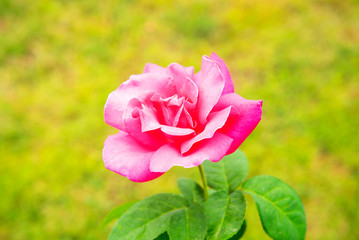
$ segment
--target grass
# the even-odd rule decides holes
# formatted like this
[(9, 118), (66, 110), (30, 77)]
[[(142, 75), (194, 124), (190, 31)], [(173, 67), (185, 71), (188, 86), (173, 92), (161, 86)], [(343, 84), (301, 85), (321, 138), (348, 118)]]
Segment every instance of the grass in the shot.
[[(174, 168), (157, 180), (142, 184), (134, 183), (104, 168), (101, 155), (104, 139), (117, 131), (103, 123), (103, 107), (108, 94), (132, 74), (141, 72), (146, 61), (166, 66), (173, 61), (200, 70), (201, 56), (214, 51), (225, 60), (235, 81), (236, 92), (247, 99), (264, 99), (262, 122), (241, 147), (250, 161), (250, 175), (271, 174), (291, 184), (301, 196), (305, 206), (308, 224), (307, 239), (359, 239), (359, 214), (357, 208), (359, 196), (359, 155), (357, 145), (359, 141), (359, 2), (332, 0), (304, 1), (300, 0), (248, 1), (136, 1), (41, 1), (1, 0), (0, 5), (0, 149), (1, 156), (0, 175), (0, 239), (105, 239), (111, 227), (101, 229), (100, 224), (107, 212), (119, 204), (161, 192), (177, 192), (176, 181), (180, 175), (200, 179), (197, 169)], [(248, 198), (247, 231), (244, 239), (266, 239), (252, 200)]]

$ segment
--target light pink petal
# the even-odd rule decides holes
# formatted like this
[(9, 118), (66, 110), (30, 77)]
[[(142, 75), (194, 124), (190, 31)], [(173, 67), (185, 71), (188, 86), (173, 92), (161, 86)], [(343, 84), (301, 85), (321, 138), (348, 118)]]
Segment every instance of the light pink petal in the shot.
[(194, 133), (195, 131), (193, 129), (187, 128), (181, 128), (169, 126), (162, 125), (161, 128), (162, 131), (167, 134), (173, 136), (186, 136)]
[(176, 82), (176, 86), (179, 87), (178, 90), (182, 85), (182, 81), (187, 77), (192, 78), (194, 72), (194, 68), (192, 67), (184, 67), (181, 65), (177, 63), (171, 63), (167, 68), (167, 74), (173, 77), (174, 81)]
[(200, 81), (201, 71), (202, 70), (199, 71), (193, 75), (193, 79), (192, 79), (196, 86), (198, 86)]
[(229, 106), (233, 106), (239, 112), (239, 116), (237, 120), (233, 120), (232, 124), (227, 124), (219, 131), (231, 137), (234, 141), (228, 153), (229, 154), (235, 151), (249, 135), (255, 128), (261, 120), (262, 110), (262, 100), (247, 100), (235, 93), (231, 93), (229, 94), (223, 95), (217, 104), (214, 110), (218, 110)]
[(184, 110), (183, 110), (185, 114), (186, 119), (190, 127), (195, 128), (197, 126), (193, 119), (191, 115), (185, 107)]
[(230, 73), (224, 61), (217, 55), (213, 52), (211, 55), (211, 59), (213, 59), (218, 65), (223, 75), (225, 80), (225, 85), (222, 94), (233, 93), (234, 91), (234, 87), (233, 82), (231, 78)]
[[(141, 130), (143, 132), (151, 131), (160, 128), (160, 124), (158, 121), (158, 119), (154, 110), (145, 106), (145, 103), (139, 99), (135, 98), (134, 98), (129, 101), (129, 102), (123, 114), (123, 116), (125, 128), (127, 131), (126, 127), (131, 119), (137, 119), (136, 121), (137, 123), (139, 118), (141, 126), (142, 127), (137, 130)], [(136, 122), (136, 127), (138, 125)]]
[(126, 177), (130, 180), (136, 182), (144, 182), (152, 180), (162, 175), (164, 172), (151, 172), (149, 168), (150, 166), (150, 160), (154, 153), (153, 151), (148, 149), (141, 145), (137, 142), (130, 136), (125, 133), (120, 131), (118, 134), (109, 136), (106, 140), (104, 144), (103, 155), (103, 159), (106, 168), (121, 175)]
[(139, 110), (139, 112), (141, 123), (141, 128), (142, 132), (150, 131), (161, 128), (160, 127), (160, 124), (157, 117), (155, 112), (152, 109), (146, 108)]
[(182, 105), (182, 104), (184, 100), (184, 98), (183, 97), (179, 97), (177, 96), (179, 95), (175, 94), (168, 103), (168, 106), (177, 106), (177, 107), (181, 105)]
[(224, 157), (232, 143), (233, 140), (229, 137), (223, 134), (216, 132), (212, 138), (203, 141), (196, 146), (190, 153), (184, 156), (180, 154), (180, 150), (176, 146), (172, 144), (168, 144), (163, 146), (154, 153), (151, 159), (150, 167), (151, 171), (158, 172), (164, 172), (168, 171), (171, 167), (176, 166), (181, 166), (187, 168), (198, 166), (205, 160), (209, 160), (215, 162), (219, 161)]
[(144, 69), (143, 73), (159, 73), (166, 74), (166, 68), (163, 67), (156, 64), (150, 63), (146, 63)]
[(124, 99), (125, 97), (121, 95), (119, 90), (118, 89), (109, 94), (104, 109), (104, 121), (111, 126), (121, 130), (124, 130), (124, 126), (122, 118), (123, 112), (129, 99)]
[(167, 68), (167, 74), (173, 78), (172, 80), (174, 85), (176, 86), (177, 93), (179, 97), (185, 96), (190, 99), (192, 103), (196, 103), (197, 101), (198, 93), (198, 89), (196, 85), (191, 79), (193, 78), (194, 68), (192, 67), (183, 67), (182, 65), (175, 63), (171, 63)]
[(187, 96), (188, 98), (187, 100), (189, 104), (194, 106), (197, 102), (198, 100), (198, 88), (194, 82), (190, 78), (186, 78), (182, 87), (179, 91), (182, 96)]
[(171, 125), (171, 120), (170, 122), (171, 114), (171, 113), (167, 107), (168, 106), (166, 106), (163, 104), (159, 105), (161, 106), (161, 113), (162, 111), (164, 121), (166, 125)]
[(124, 130), (123, 115), (125, 109), (131, 99), (136, 98), (143, 98), (150, 93), (154, 93), (158, 92), (162, 96), (172, 96), (176, 91), (175, 87), (169, 83), (170, 77), (166, 75), (162, 74), (154, 73), (145, 73), (147, 74), (132, 75), (129, 80), (125, 82), (116, 90), (112, 92), (109, 96), (105, 105), (104, 112), (104, 119), (106, 123), (112, 126), (121, 130)]
[(173, 96), (176, 92), (176, 88), (171, 82), (171, 77), (165, 74), (161, 73), (150, 73), (146, 73), (135, 75), (131, 75), (129, 80), (124, 83), (119, 87), (125, 91), (131, 91), (133, 97), (145, 96), (149, 93), (159, 93), (163, 97), (168, 97)]
[(172, 126), (177, 127), (178, 124), (184, 108), (184, 107), (183, 103), (178, 110), (173, 120)]
[(207, 121), (207, 117), (216, 103), (217, 103), (222, 93), (225, 84), (224, 77), (221, 72), (217, 64), (213, 60), (206, 56), (204, 56), (202, 60), (202, 64), (200, 73), (200, 77), (198, 85), (199, 92), (198, 107), (198, 118), (200, 123), (204, 125)]
[(236, 109), (235, 109), (231, 106), (228, 107), (218, 112), (211, 113), (208, 118), (208, 121), (203, 131), (194, 137), (185, 142), (181, 145), (181, 154), (183, 154), (189, 151), (195, 143), (197, 143), (205, 139), (211, 138), (215, 133), (216, 131), (224, 126), (230, 114), (234, 117), (237, 116), (238, 118), (238, 113)]

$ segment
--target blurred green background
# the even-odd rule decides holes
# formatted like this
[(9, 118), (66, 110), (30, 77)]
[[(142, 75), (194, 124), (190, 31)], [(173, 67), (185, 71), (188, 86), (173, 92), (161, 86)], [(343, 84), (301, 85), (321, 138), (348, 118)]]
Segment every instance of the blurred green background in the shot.
[[(166, 66), (173, 61), (200, 70), (201, 56), (215, 51), (228, 65), (235, 83), (236, 92), (248, 99), (264, 99), (263, 118), (258, 127), (241, 147), (250, 161), (250, 175), (269, 174), (281, 178), (295, 188), (304, 202), (308, 222), (307, 239), (359, 239), (359, 152), (359, 2), (338, 0), (296, 1), (273, 0), (215, 1), (109, 1), (42, 1), (0, 0), (0, 239), (106, 239), (111, 227), (101, 228), (100, 223), (108, 211), (121, 203), (139, 199), (160, 192), (177, 192), (176, 181), (179, 176), (199, 178), (198, 170), (175, 167), (159, 179), (143, 184), (134, 183), (104, 168), (101, 153), (105, 137), (117, 131), (103, 122), (103, 107), (108, 94), (115, 89), (132, 74), (141, 73), (146, 62), (151, 62)], [(253, 201), (248, 198), (247, 231), (244, 239), (268, 239), (262, 229)]]

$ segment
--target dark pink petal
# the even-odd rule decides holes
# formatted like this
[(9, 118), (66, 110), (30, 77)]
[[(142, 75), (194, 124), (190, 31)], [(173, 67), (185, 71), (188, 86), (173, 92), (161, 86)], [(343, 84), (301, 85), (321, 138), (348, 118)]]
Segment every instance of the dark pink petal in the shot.
[(232, 115), (232, 117), (238, 117), (238, 113), (236, 109), (235, 109), (231, 106), (228, 107), (220, 111), (212, 113), (208, 116), (208, 121), (203, 131), (194, 137), (185, 142), (181, 145), (181, 154), (183, 154), (189, 151), (195, 143), (197, 143), (205, 139), (211, 138), (215, 133), (218, 129), (222, 128), (226, 123), (229, 116)]
[(200, 124), (204, 125), (207, 121), (207, 117), (216, 103), (217, 103), (222, 93), (225, 84), (224, 77), (221, 72), (217, 64), (213, 60), (206, 56), (204, 56), (202, 60), (202, 64), (199, 78), (198, 87), (199, 91), (198, 108), (198, 119)]
[(125, 133), (120, 131), (118, 134), (109, 136), (105, 141), (104, 145), (103, 154), (103, 159), (106, 168), (128, 178), (130, 180), (136, 182), (144, 182), (152, 180), (162, 175), (164, 172), (151, 172), (149, 168), (150, 164), (150, 160), (154, 153), (152, 150), (148, 149), (141, 145), (130, 136)]
[(213, 52), (211, 55), (211, 59), (213, 59), (218, 65), (223, 75), (225, 80), (225, 85), (222, 94), (233, 93), (234, 91), (234, 87), (233, 82), (231, 78), (230, 73), (224, 61), (217, 55)]
[(141, 127), (141, 122), (139, 118), (128, 118), (124, 120), (125, 124), (126, 132), (139, 142), (144, 145), (152, 149), (156, 149), (161, 146), (167, 142), (167, 138), (166, 137), (160, 129), (154, 130), (152, 131), (142, 132)]
[(216, 106), (214, 110), (218, 110), (232, 106), (239, 112), (239, 117), (230, 124), (227, 124), (219, 131), (231, 137), (234, 141), (228, 153), (229, 154), (235, 151), (249, 135), (255, 128), (261, 120), (262, 110), (262, 100), (247, 100), (235, 93), (231, 93), (222, 96)]
[[(155, 116), (147, 115), (143, 113), (144, 109), (139, 109), (142, 107), (142, 103), (139, 99), (133, 98), (129, 102), (123, 114), (123, 120), (125, 131), (138, 141), (152, 149), (156, 149), (162, 145), (167, 142), (165, 135), (159, 130), (160, 126), (157, 122), (150, 118)], [(146, 110), (149, 112), (151, 110)]]
[(185, 156), (181, 155), (180, 150), (176, 146), (172, 144), (168, 144), (163, 146), (154, 153), (151, 159), (150, 167), (151, 171), (156, 172), (164, 172), (168, 171), (171, 167), (176, 166), (181, 166), (187, 168), (198, 166), (205, 160), (209, 160), (215, 162), (219, 161), (224, 157), (232, 143), (233, 140), (229, 137), (223, 134), (216, 132), (213, 137), (202, 142), (197, 145), (195, 149), (191, 150), (191, 152)]

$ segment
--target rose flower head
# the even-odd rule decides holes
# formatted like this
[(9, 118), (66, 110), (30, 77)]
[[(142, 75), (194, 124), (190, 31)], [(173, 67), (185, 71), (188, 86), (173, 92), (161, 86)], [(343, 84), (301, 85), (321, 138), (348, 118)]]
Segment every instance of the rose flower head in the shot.
[(135, 182), (144, 182), (157, 178), (174, 166), (181, 166), (187, 168), (198, 166), (205, 160), (216, 162), (235, 151), (255, 128), (261, 119), (262, 109), (262, 100), (247, 100), (235, 93), (233, 83), (227, 67), (223, 60), (214, 53), (209, 57), (204, 55), (202, 59), (201, 70), (194, 75), (194, 67), (184, 67), (176, 63), (172, 63), (166, 68), (150, 63), (146, 64), (143, 73), (138, 75), (133, 75), (117, 89), (109, 95), (104, 110), (104, 118), (106, 123), (118, 129), (118, 133), (110, 136), (104, 141), (103, 158), (106, 168), (128, 178)]

